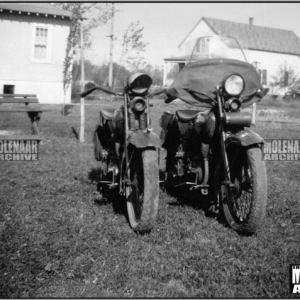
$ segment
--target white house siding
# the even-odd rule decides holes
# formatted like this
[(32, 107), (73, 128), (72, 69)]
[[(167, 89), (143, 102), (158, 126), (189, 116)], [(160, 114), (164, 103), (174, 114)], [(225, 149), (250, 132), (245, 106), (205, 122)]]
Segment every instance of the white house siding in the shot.
[[(24, 94), (22, 93), (36, 94), (39, 99), (40, 103), (64, 103), (62, 102), (70, 103), (71, 99), (70, 89), (64, 95), (63, 82), (63, 63), (65, 58), (67, 42), (71, 23), (69, 19), (64, 19), (60, 16), (37, 17), (32, 14), (27, 17), (24, 12), (20, 15), (12, 14), (2, 14), (0, 16), (0, 38), (1, 42), (0, 53), (0, 93), (3, 93), (3, 87), (7, 84), (15, 85), (15, 94)], [(34, 24), (49, 24), (51, 33), (50, 46), (51, 51), (49, 62), (42, 63), (33, 61), (34, 37)]]
[(198, 37), (210, 36), (215, 34), (213, 31), (205, 22), (201, 21), (191, 33), (188, 37), (184, 42), (184, 43), (180, 45), (177, 56), (181, 56), (188, 55), (190, 54), (195, 44), (195, 39), (200, 38)]
[(248, 50), (248, 60), (252, 65), (254, 62), (258, 62), (257, 69), (267, 70), (267, 86), (271, 88), (270, 93), (275, 94), (284, 95), (286, 91), (286, 88), (280, 89), (276, 88), (272, 88), (270, 84), (274, 81), (272, 76), (276, 76), (280, 66), (286, 64), (287, 68), (292, 67), (295, 71), (300, 73), (300, 57), (296, 55), (283, 54), (279, 53), (270, 52), (253, 50)]

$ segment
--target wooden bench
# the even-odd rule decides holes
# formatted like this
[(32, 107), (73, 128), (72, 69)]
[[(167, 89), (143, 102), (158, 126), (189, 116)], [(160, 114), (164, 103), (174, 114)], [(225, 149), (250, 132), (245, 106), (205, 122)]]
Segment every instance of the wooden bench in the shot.
[[(0, 113), (14, 113), (16, 112), (27, 113), (31, 121), (32, 127), (32, 135), (24, 135), (20, 136), (16, 135), (0, 135), (0, 140), (8, 140), (12, 139), (19, 140), (43, 140), (39, 135), (40, 133), (38, 127), (42, 112), (51, 110), (46, 110), (39, 107), (29, 106), (27, 105), (34, 103), (39, 103), (36, 95), (26, 94), (0, 94)], [(25, 106), (6, 106), (1, 104), (25, 104)]]

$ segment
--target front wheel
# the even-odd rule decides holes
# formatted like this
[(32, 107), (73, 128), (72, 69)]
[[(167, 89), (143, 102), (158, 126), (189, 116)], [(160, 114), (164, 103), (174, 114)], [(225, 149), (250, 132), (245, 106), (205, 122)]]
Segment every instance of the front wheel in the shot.
[(223, 214), (227, 223), (235, 230), (240, 233), (248, 234), (252, 234), (256, 232), (266, 213), (267, 195), (267, 179), (265, 163), (262, 158), (262, 151), (259, 147), (249, 148), (245, 148), (235, 143), (233, 143), (228, 145), (226, 150), (228, 159), (231, 187), (228, 186), (228, 193), (221, 192)]
[(129, 151), (129, 175), (130, 183), (126, 188), (127, 209), (129, 221), (131, 226), (134, 230), (139, 232), (150, 231), (153, 227), (157, 217), (159, 198), (159, 181), (158, 158), (158, 154), (155, 148), (150, 148), (140, 149), (134, 148)]

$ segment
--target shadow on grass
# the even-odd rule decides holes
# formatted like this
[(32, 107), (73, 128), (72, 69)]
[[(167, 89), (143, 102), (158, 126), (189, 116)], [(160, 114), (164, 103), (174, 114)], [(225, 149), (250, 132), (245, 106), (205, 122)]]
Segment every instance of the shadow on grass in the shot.
[(66, 104), (68, 105), (64, 105), (61, 111), (61, 114), (65, 116), (66, 116), (72, 113), (72, 109), (74, 108), (74, 105)]
[(88, 175), (89, 181), (90, 179), (92, 183), (97, 184), (97, 190), (99, 193), (99, 198), (95, 199), (94, 201), (95, 205), (100, 206), (110, 205), (111, 204), (115, 213), (118, 214), (125, 215), (127, 219), (126, 201), (125, 201), (123, 196), (119, 195), (118, 190), (119, 192), (118, 185), (116, 188), (112, 189), (109, 188), (108, 185), (102, 184), (99, 183), (100, 173), (100, 169), (98, 168), (92, 168)]
[[(194, 191), (190, 191), (188, 186), (184, 186), (176, 188), (172, 187), (169, 185), (165, 185), (165, 189), (168, 194), (176, 199), (176, 202), (167, 203), (171, 206), (179, 206), (183, 207), (188, 206), (193, 208), (197, 210), (202, 210), (207, 218), (211, 218), (216, 220), (226, 228), (232, 228), (226, 221), (224, 216), (222, 212), (222, 208), (217, 205), (217, 201), (214, 195), (214, 191), (210, 191), (208, 195), (202, 195), (200, 190)], [(245, 233), (239, 232), (239, 235), (244, 236), (251, 236), (253, 233)]]
[[(207, 195), (202, 195), (200, 189), (192, 192), (186, 184), (176, 188), (167, 183), (162, 183), (161, 186), (168, 194), (176, 199), (176, 202), (169, 203), (169, 205), (174, 206), (188, 206), (193, 208), (197, 210), (202, 210), (205, 214), (208, 217), (216, 219), (217, 218), (221, 223), (221, 219), (219, 217), (218, 211), (216, 207), (216, 201), (214, 196), (212, 192)], [(159, 171), (160, 180), (163, 180), (165, 177), (165, 172), (162, 170)]]
[(195, 209), (199, 210), (203, 210), (203, 211), (207, 217), (210, 217), (215, 218), (219, 215), (215, 212), (214, 213), (212, 206), (214, 203), (213, 197), (209, 194), (210, 195), (202, 195), (200, 191), (190, 191), (188, 187), (173, 188), (169, 188), (166, 184), (165, 189), (169, 195), (175, 198), (177, 202), (168, 203), (170, 204), (168, 205), (179, 206), (189, 206)]

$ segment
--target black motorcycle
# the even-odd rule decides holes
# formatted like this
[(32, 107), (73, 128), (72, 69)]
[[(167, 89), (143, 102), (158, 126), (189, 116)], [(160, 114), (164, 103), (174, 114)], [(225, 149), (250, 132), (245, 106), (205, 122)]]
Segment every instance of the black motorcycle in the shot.
[(213, 36), (200, 38), (194, 41), (192, 53), (188, 62), (179, 73), (169, 88), (159, 91), (151, 96), (165, 92), (168, 97), (164, 102), (169, 103), (177, 98), (199, 108), (195, 110), (178, 110), (173, 113), (165, 111), (160, 120), (162, 147), (167, 150), (166, 161), (166, 172), (165, 185), (174, 189), (187, 185), (192, 190), (198, 190), (212, 201), (213, 211), (222, 213), (230, 227), (239, 232), (250, 234), (255, 232), (265, 215), (267, 199), (267, 180), (265, 163), (262, 154), (263, 140), (259, 135), (248, 129), (252, 123), (252, 113), (242, 110), (259, 101), (267, 94), (268, 90), (262, 87), (259, 76), (253, 66), (247, 63), (244, 53), (236, 39), (230, 37)]
[(99, 181), (100, 185), (105, 185), (111, 188), (118, 187), (120, 194), (126, 196), (128, 217), (131, 226), (134, 230), (139, 232), (148, 231), (152, 229), (155, 223), (158, 209), (159, 197), (159, 185), (158, 152), (161, 145), (159, 137), (152, 131), (150, 115), (148, 91), (152, 83), (151, 77), (145, 73), (138, 71), (130, 73), (123, 93), (117, 93), (100, 86), (94, 86), (81, 94), (81, 97), (85, 97), (97, 89), (116, 96), (122, 96), (124, 100), (123, 105), (118, 109), (104, 109), (100, 110), (100, 119), (98, 124), (94, 133), (94, 143), (95, 157), (100, 163), (100, 176)]

